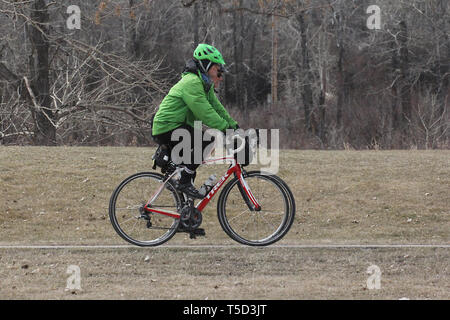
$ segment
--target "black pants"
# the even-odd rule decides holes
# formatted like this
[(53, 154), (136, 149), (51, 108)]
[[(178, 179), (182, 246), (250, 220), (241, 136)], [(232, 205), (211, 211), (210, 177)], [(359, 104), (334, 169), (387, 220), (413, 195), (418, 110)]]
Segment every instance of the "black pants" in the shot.
[[(194, 129), (194, 128), (188, 125), (182, 125), (179, 127), (159, 135), (152, 136), (153, 140), (160, 145), (165, 145), (169, 146), (170, 151), (179, 143), (183, 141), (181, 137), (179, 141), (172, 141), (171, 137), (173, 132), (178, 129), (184, 129), (189, 132), (191, 149), (190, 150), (191, 157), (190, 158), (190, 163), (178, 163), (175, 161), (176, 164), (184, 164), (189, 170), (194, 171), (198, 168), (201, 163), (198, 163), (199, 158), (195, 160), (194, 151), (194, 138), (196, 137), (195, 130), (201, 131), (196, 134), (202, 138), (201, 146), (202, 145), (201, 152), (202, 150), (201, 160), (202, 162), (204, 153), (207, 148), (209, 153), (212, 148), (214, 141), (214, 137), (208, 141), (203, 141), (204, 132), (198, 129)], [(179, 156), (183, 157), (182, 151)], [(197, 160), (197, 164), (195, 162)]]

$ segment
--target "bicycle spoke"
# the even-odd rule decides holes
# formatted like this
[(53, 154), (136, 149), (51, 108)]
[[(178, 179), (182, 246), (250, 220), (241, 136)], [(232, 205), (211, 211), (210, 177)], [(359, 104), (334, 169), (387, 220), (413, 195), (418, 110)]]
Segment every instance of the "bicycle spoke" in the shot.
[(116, 231), (122, 238), (131, 243), (142, 246), (151, 246), (158, 245), (168, 240), (175, 234), (178, 223), (177, 218), (161, 214), (142, 212), (143, 207), (151, 196), (155, 194), (156, 190), (162, 189), (158, 196), (157, 204), (153, 203), (150, 208), (171, 208), (175, 213), (181, 206), (181, 200), (178, 194), (171, 188), (161, 188), (162, 180), (162, 175), (154, 173), (139, 173), (128, 178), (123, 181), (112, 195), (109, 210), (110, 219)]
[(124, 224), (130, 221), (131, 220), (137, 219), (137, 217), (132, 217), (126, 220), (123, 220), (122, 223)]
[(282, 212), (274, 212), (265, 210), (262, 210), (258, 212), (260, 213), (264, 213), (264, 215), (272, 214), (277, 215), (283, 215), (286, 213)]
[(132, 233), (135, 229), (136, 227), (136, 226), (138, 223), (138, 221), (136, 220), (131, 230)]
[(223, 228), (228, 235), (235, 240), (241, 243), (249, 245), (268, 245), (282, 238), (289, 228), (294, 218), (294, 200), (290, 193), (286, 192), (287, 188), (281, 180), (272, 176), (264, 175), (258, 172), (247, 173), (245, 181), (252, 194), (263, 210), (259, 211), (250, 211), (246, 202), (241, 199), (246, 196), (239, 187), (237, 179), (231, 182), (224, 191), (224, 195), (221, 199), (218, 207), (219, 211), (219, 220)]
[(273, 226), (277, 227), (276, 223), (272, 223), (267, 220), (264, 216), (265, 215), (259, 215), (258, 217), (262, 220), (263, 220), (267, 223), (265, 224), (269, 224)]
[(245, 213), (249, 212), (249, 211), (248, 209), (243, 211), (238, 215), (229, 220), (229, 222), (231, 222), (236, 219), (243, 215)]
[(250, 219), (247, 219), (245, 224), (242, 229), (245, 230), (246, 230), (250, 222), (251, 222)]
[(156, 208), (154, 209), (161, 208), (177, 208), (177, 206), (169, 205), (156, 205), (152, 204), (151, 207), (152, 208)]
[(172, 230), (177, 228), (173, 228), (167, 227), (168, 228), (160, 227), (151, 227), (147, 228), (150, 229), (165, 230)]
[(118, 210), (138, 210), (141, 206), (142, 205), (138, 205), (135, 207), (131, 207), (133, 208), (128, 207), (124, 208), (118, 208), (114, 209), (117, 211)]

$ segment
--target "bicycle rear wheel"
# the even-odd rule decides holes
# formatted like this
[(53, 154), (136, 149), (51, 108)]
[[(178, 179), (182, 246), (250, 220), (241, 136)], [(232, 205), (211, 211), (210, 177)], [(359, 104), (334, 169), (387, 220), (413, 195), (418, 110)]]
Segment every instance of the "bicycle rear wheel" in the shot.
[[(127, 178), (118, 186), (111, 196), (109, 208), (109, 214), (110, 220), (116, 232), (125, 240), (133, 244), (140, 246), (157, 246), (169, 240), (176, 232), (179, 223), (179, 219), (156, 213), (148, 213), (143, 209), (149, 200), (157, 191), (162, 185), (164, 178), (161, 174), (149, 172), (138, 173)], [(161, 209), (169, 211), (180, 212), (182, 205), (182, 199), (170, 182), (167, 182), (165, 187), (159, 195), (156, 200), (152, 202), (151, 207), (155, 209)]]
[(224, 231), (234, 240), (245, 245), (256, 246), (264, 246), (272, 244), (282, 238), (289, 230), (294, 220), (295, 214), (295, 202), (291, 192), (285, 183), (278, 177), (272, 175), (264, 174), (258, 171), (246, 173), (245, 180), (255, 198), (261, 207), (261, 211), (254, 211), (249, 208), (243, 196), (239, 181), (236, 177), (226, 185), (219, 198), (218, 203), (218, 215), (219, 221)]

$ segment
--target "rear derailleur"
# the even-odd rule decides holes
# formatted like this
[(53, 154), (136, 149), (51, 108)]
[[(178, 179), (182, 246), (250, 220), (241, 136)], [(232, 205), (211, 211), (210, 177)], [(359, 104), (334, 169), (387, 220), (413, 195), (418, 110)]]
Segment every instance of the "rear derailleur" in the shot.
[(143, 205), (143, 206), (139, 208), (140, 216), (139, 215), (138, 219), (143, 219), (147, 221), (146, 224), (147, 228), (151, 228), (152, 226), (152, 224), (151, 219), (149, 215), (145, 210), (146, 205)]

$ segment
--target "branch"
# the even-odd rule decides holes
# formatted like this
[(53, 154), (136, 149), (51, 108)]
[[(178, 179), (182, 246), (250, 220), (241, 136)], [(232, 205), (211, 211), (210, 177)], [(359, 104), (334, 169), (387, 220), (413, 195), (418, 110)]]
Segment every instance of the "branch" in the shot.
[(33, 105), (36, 111), (41, 112), (41, 107), (37, 102), (36, 98), (33, 91), (32, 90), (30, 86), (28, 78), (25, 75), (23, 78), (30, 97), (33, 103)]
[[(138, 116), (129, 110), (129, 108), (125, 108), (117, 106), (105, 105), (91, 105), (90, 107), (96, 108), (101, 109), (107, 110), (118, 111), (126, 114), (133, 118), (133, 119), (138, 120), (145, 123), (149, 123), (149, 119), (145, 119)], [(85, 107), (85, 108), (89, 108), (89, 107)], [(81, 107), (83, 106), (78, 106)]]
[[(137, 75), (140, 81), (144, 82), (148, 85), (162, 94), (166, 93), (164, 89), (159, 86), (153, 79), (149, 78), (147, 74), (143, 71), (138, 68), (134, 68), (133, 64), (130, 64), (123, 58), (114, 54), (104, 52), (88, 44), (72, 39), (60, 39), (68, 44), (74, 48), (86, 54), (91, 55), (92, 59), (98, 62), (101, 68), (116, 81), (120, 83), (123, 81), (114, 77), (108, 71), (103, 68), (103, 64), (104, 65), (110, 68), (114, 71), (121, 75), (125, 78), (131, 76), (120, 68), (112, 64), (112, 60), (125, 65), (128, 64), (132, 69), (131, 71)], [(93, 54), (93, 53), (97, 53), (98, 57)]]
[(23, 78), (28, 92), (33, 104), (34, 108), (35, 111), (38, 112), (46, 117), (49, 122), (57, 129), (58, 127), (58, 125), (54, 123), (54, 121), (49, 117), (47, 113), (42, 110), (45, 109), (49, 110), (48, 108), (44, 108), (38, 103), (35, 95), (30, 86), (28, 78), (25, 75)]
[(221, 10), (222, 13), (230, 13), (238, 11), (240, 12), (245, 11), (253, 14), (262, 15), (275, 16), (288, 19), (302, 12), (305, 12), (310, 10), (326, 8), (332, 7), (334, 3), (338, 1), (339, 0), (337, 0), (332, 3), (327, 4), (319, 6), (314, 6), (303, 8), (298, 9), (286, 14), (277, 13), (275, 8), (270, 9), (272, 10), (266, 11), (256, 10), (249, 8), (245, 7), (233, 8), (226, 8)]
[(185, 7), (191, 7), (196, 1), (197, 0), (192, 0), (188, 2), (183, 2), (185, 1), (181, 0), (182, 5)]
[(2, 139), (13, 136), (20, 136), (18, 135), (25, 136), (31, 136), (35, 134), (34, 132), (28, 131), (21, 131), (23, 132), (18, 132), (6, 134), (2, 132), (0, 132), (0, 139)]
[(9, 82), (16, 82), (20, 81), (20, 78), (15, 74), (8, 69), (3, 62), (0, 62), (0, 79), (2, 79)]

